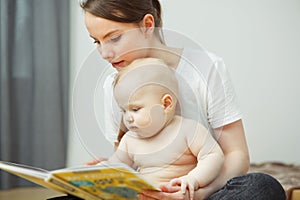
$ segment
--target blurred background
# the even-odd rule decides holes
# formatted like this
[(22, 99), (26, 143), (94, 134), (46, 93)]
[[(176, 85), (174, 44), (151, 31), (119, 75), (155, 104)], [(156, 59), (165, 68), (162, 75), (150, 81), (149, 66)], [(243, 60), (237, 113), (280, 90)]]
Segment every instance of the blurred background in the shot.
[[(22, 163), (50, 170), (69, 166), (80, 165), (92, 159), (98, 148), (97, 156), (109, 156), (113, 147), (102, 136), (96, 141), (88, 128), (79, 134), (74, 117), (72, 100), (78, 74), (88, 58), (99, 56), (95, 51), (95, 47), (84, 26), (84, 14), (76, 0), (0, 0), (1, 33), (1, 58), (0, 63), (1, 93), (0, 160)], [(275, 161), (300, 164), (300, 134), (298, 130), (300, 115), (300, 90), (299, 86), (300, 62), (300, 2), (296, 0), (229, 0), (225, 1), (209, 0), (161, 0), (165, 28), (176, 31), (223, 58), (230, 73), (244, 117), (244, 122), (252, 163), (258, 163), (268, 161)], [(0, 189), (31, 184), (0, 171)]]

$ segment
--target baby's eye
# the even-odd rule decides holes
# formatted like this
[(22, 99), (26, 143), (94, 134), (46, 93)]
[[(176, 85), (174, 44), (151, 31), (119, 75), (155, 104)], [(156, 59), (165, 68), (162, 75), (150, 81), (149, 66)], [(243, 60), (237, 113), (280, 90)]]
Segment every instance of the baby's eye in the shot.
[(138, 107), (136, 108), (132, 108), (132, 111), (136, 112), (140, 110), (140, 108)]
[(120, 111), (121, 113), (125, 113), (127, 111), (125, 109), (121, 109)]

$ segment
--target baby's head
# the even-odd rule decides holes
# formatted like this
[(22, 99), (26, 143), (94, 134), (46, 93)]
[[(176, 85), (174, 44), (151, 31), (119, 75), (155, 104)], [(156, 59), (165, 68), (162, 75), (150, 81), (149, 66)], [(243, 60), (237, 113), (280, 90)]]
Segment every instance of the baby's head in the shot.
[(150, 137), (154, 135), (164, 128), (173, 117), (175, 113), (176, 104), (177, 104), (178, 83), (175, 75), (175, 71), (170, 68), (161, 60), (153, 58), (145, 58), (136, 60), (126, 67), (120, 70), (115, 81), (114, 94), (116, 100), (118, 104), (123, 111), (123, 120), (126, 127), (131, 131), (135, 132), (142, 137)]

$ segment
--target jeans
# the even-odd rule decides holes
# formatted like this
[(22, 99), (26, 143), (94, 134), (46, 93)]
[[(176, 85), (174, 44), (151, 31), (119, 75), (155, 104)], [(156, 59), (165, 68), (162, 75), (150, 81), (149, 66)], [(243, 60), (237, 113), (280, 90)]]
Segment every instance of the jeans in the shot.
[(269, 175), (262, 173), (250, 173), (230, 179), (223, 188), (212, 195), (207, 199), (210, 200), (265, 200), (286, 200), (286, 195), (284, 190), (280, 183), (274, 178)]

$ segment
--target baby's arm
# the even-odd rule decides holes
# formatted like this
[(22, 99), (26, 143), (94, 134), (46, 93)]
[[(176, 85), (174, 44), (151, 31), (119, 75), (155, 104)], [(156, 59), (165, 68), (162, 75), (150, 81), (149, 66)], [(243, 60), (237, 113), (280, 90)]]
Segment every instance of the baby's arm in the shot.
[(199, 124), (196, 129), (189, 132), (188, 134), (187, 141), (189, 148), (193, 154), (197, 157), (197, 162), (198, 160), (197, 166), (186, 175), (178, 178), (173, 179), (170, 183), (173, 186), (180, 185), (183, 193), (185, 193), (188, 188), (190, 195), (190, 199), (193, 199), (194, 191), (209, 184), (211, 182), (217, 177), (220, 171), (224, 161), (224, 156), (222, 151), (216, 140), (212, 136), (206, 128)]
[(125, 134), (121, 141), (119, 145), (111, 157), (110, 156), (107, 162), (110, 163), (124, 163), (131, 167), (133, 166), (133, 160), (129, 152), (128, 153), (127, 142), (127, 138)]

